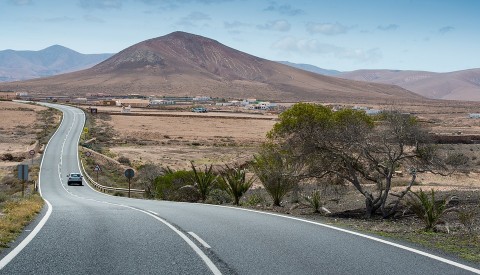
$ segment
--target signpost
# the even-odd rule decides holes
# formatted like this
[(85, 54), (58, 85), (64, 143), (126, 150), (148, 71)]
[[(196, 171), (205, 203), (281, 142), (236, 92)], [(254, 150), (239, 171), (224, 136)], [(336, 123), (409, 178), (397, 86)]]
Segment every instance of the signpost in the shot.
[(26, 164), (21, 164), (17, 166), (18, 172), (18, 177), (22, 182), (22, 197), (24, 197), (25, 187), (25, 181), (29, 180), (28, 179), (28, 165)]
[(33, 167), (33, 157), (35, 154), (35, 150), (31, 150), (30, 149), (29, 154), (31, 157), (31, 164)]
[(128, 184), (129, 188), (128, 196), (130, 199), (131, 193), (131, 178), (135, 177), (134, 176), (134, 170), (130, 168), (125, 170), (125, 176), (126, 176), (128, 180)]
[(98, 184), (98, 174), (100, 170), (101, 172), (101, 169), (99, 165), (97, 163), (95, 167), (94, 166), (94, 170), (96, 173), (96, 180)]
[(91, 152), (90, 151), (86, 151), (88, 152), (85, 152), (86, 157), (90, 157), (91, 156)]

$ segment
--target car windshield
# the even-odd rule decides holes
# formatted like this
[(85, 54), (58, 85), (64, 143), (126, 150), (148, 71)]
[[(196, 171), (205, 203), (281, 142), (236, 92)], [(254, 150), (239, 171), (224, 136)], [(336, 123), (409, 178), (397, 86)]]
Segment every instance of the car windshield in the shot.
[(72, 177), (81, 177), (81, 175), (77, 173), (69, 175)]

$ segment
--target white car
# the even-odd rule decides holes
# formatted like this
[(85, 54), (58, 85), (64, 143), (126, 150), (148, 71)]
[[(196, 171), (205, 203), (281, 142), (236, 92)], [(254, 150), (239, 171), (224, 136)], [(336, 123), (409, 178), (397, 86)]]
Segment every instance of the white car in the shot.
[(74, 184), (82, 186), (83, 184), (83, 176), (79, 173), (70, 173), (67, 177), (68, 179), (67, 184), (70, 185)]

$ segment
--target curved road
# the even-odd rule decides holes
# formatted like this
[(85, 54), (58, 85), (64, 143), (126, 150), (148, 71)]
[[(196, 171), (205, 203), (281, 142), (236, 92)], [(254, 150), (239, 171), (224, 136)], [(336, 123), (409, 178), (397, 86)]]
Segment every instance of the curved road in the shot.
[(318, 223), (272, 214), (220, 206), (133, 199), (109, 196), (98, 192), (88, 186), (67, 186), (66, 175), (71, 172), (79, 171), (77, 145), (85, 117), (81, 110), (69, 106), (51, 105), (65, 113), (62, 123), (45, 150), (40, 173), (41, 194), (47, 202), (47, 208), (34, 230), (15, 249), (6, 251), (0, 255), (0, 274), (322, 274), (480, 274), (479, 265), (437, 256), (372, 237)]

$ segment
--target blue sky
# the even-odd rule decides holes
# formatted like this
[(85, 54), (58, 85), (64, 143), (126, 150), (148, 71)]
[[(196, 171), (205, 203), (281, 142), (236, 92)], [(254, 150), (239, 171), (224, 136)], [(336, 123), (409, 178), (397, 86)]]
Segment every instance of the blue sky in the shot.
[(360, 69), (383, 69), (422, 70), (440, 72), (460, 70), (480, 67), (480, 1), (474, 0), (282, 0), (271, 1), (250, 0), (0, 0), (0, 50), (10, 49), (21, 50), (40, 50), (56, 43), (83, 53), (114, 53), (141, 41), (180, 30), (212, 38), (230, 47), (267, 59), (311, 64), (322, 68), (346, 71)]

